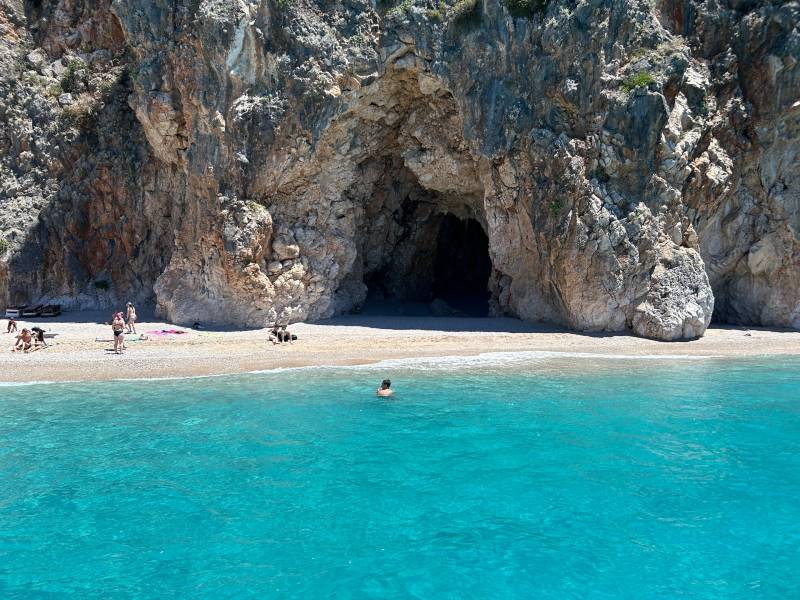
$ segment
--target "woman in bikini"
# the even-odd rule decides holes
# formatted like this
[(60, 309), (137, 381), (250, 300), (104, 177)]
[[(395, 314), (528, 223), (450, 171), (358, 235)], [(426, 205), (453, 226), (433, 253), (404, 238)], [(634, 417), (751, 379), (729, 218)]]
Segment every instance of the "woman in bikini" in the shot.
[(125, 323), (121, 312), (116, 312), (112, 321), (112, 329), (114, 336), (114, 354), (121, 354), (124, 346), (124, 337)]

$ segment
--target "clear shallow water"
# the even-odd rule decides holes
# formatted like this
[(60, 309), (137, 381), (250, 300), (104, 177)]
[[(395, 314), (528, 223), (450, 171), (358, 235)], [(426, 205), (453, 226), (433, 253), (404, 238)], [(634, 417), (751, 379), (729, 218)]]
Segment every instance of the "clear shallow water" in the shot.
[[(791, 598), (800, 587), (800, 360), (790, 358), (738, 361), (535, 360), (527, 357), (502, 369), (478, 362), (466, 370), (446, 361), (434, 366), (304, 370), (229, 378), (0, 388), (0, 598), (322, 598)], [(388, 369), (400, 393), (391, 401), (377, 400), (371, 393)]]

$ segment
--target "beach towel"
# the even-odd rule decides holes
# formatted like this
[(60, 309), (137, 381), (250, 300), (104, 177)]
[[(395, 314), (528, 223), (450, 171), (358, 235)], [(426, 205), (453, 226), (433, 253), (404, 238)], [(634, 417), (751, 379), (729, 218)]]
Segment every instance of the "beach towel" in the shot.
[(163, 329), (159, 330), (155, 330), (147, 331), (147, 335), (161, 336), (176, 335), (187, 334), (187, 331), (182, 330), (170, 329)]

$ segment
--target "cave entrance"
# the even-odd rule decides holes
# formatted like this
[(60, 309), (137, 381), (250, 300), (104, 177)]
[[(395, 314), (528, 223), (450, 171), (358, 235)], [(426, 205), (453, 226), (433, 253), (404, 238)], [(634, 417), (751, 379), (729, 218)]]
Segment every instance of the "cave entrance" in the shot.
[(432, 298), (442, 300), (458, 312), (475, 317), (487, 317), (489, 310), (489, 294), (488, 283), (492, 267), (488, 249), (488, 238), (480, 224), (474, 219), (461, 219), (449, 213), (441, 219), (434, 263), (432, 287)]
[(463, 135), (464, 124), (452, 94), (405, 60), (403, 66), (392, 68), (374, 84), (362, 88), (359, 102), (351, 105), (346, 124), (327, 145), (351, 150), (355, 176), (341, 196), (343, 205), (352, 207), (352, 221), (342, 212), (342, 231), (353, 225), (354, 257), (336, 290), (333, 312), (360, 312), (375, 315), (442, 316), (487, 317), (495, 303), (490, 287), (494, 271), (490, 257), (487, 220), (484, 206), (485, 190), (478, 163)]
[(452, 214), (433, 214), (423, 221), (409, 222), (406, 227), (414, 233), (405, 237), (397, 245), (386, 263), (364, 277), (369, 292), (361, 312), (375, 315), (382, 314), (424, 316), (486, 317), (489, 313), (489, 281), (492, 269), (487, 236), (479, 222), (471, 218), (461, 218)]

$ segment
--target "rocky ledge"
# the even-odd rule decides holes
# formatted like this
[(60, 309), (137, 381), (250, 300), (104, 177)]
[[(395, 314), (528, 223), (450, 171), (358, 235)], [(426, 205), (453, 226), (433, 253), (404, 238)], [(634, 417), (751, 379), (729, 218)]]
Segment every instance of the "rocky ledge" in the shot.
[(368, 298), (443, 305), (448, 293), (479, 296), (489, 312), (556, 324), (583, 331), (625, 331), (666, 341), (701, 336), (711, 321), (800, 328), (800, 6), (797, 1), (697, 0), (404, 0), (398, 2), (295, 0), (0, 0), (0, 302), (56, 302), (85, 308), (104, 307), (129, 299), (155, 303), (163, 316), (181, 324), (199, 320), (261, 326), (274, 320), (317, 319), (360, 309)]

